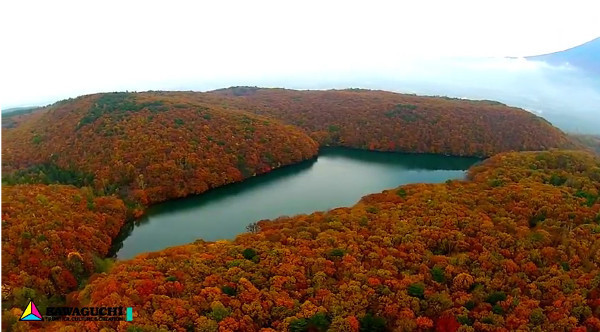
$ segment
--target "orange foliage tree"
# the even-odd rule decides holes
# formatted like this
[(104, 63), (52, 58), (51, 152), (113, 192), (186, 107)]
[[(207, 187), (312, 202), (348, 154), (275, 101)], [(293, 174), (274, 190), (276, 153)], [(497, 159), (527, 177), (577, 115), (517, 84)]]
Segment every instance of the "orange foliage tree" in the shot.
[(504, 151), (545, 150), (551, 148), (572, 148), (579, 145), (542, 118), (523, 110), (492, 101), (476, 101), (442, 97), (428, 97), (388, 92), (356, 89), (319, 91), (301, 91), (282, 89), (264, 89), (244, 87), (237, 87), (210, 92), (216, 97), (226, 97), (231, 107), (241, 108), (257, 114), (273, 117), (302, 128), (321, 144), (385, 151), (396, 151), (416, 153), (430, 153), (466, 156), (490, 156)]
[(600, 254), (600, 159), (584, 152), (551, 151), (500, 154), (471, 169), (469, 181), (452, 181), (442, 184), (413, 184), (367, 196), (352, 207), (259, 222), (259, 232), (241, 235), (234, 241), (207, 243), (202, 241), (143, 255), (117, 264), (108, 274), (98, 277), (75, 297), (83, 305), (121, 305), (134, 307), (134, 323), (101, 322), (85, 326), (90, 329), (108, 327), (124, 330), (128, 328), (182, 330), (258, 331), (262, 328), (297, 331), (323, 331), (329, 328), (342, 331), (426, 330), (457, 331), (461, 326), (466, 330), (564, 330), (597, 328), (600, 311)]
[(108, 262), (101, 259), (108, 253), (113, 238), (117, 235), (125, 221), (125, 207), (122, 201), (113, 197), (99, 197), (94, 195), (90, 188), (76, 188), (72, 186), (56, 185), (18, 185), (2, 187), (2, 300), (5, 311), (14, 306), (23, 310), (30, 299), (34, 299), (41, 310), (48, 304), (62, 303), (66, 294), (84, 284), (89, 275), (103, 269)]
[[(14, 128), (3, 131), (3, 176), (13, 182), (63, 183), (68, 180), (70, 184), (92, 186), (99, 194), (116, 194), (131, 202), (147, 204), (198, 193), (280, 167), (314, 157), (318, 148), (317, 143), (299, 130), (273, 120), (240, 111), (226, 110), (219, 106), (195, 100), (185, 93), (114, 93), (84, 96), (73, 100), (61, 102)], [(48, 173), (56, 174), (53, 178)]]

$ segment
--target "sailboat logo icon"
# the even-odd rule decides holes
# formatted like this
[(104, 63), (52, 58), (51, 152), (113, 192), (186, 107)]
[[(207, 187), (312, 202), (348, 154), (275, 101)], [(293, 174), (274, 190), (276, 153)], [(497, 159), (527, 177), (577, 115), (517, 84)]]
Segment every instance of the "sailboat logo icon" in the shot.
[(30, 301), (25, 310), (21, 316), (19, 320), (22, 321), (41, 321), (43, 320), (41, 315), (38, 310), (33, 301)]

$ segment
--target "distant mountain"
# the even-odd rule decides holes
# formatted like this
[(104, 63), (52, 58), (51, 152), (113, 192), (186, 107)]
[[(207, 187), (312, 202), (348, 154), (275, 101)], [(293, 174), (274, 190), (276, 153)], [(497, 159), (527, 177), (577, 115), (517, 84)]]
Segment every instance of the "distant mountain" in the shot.
[(579, 68), (589, 73), (600, 74), (600, 36), (598, 38), (578, 46), (562, 51), (546, 54), (534, 56), (526, 57), (526, 59), (543, 61), (555, 65), (569, 64)]
[(600, 154), (600, 135), (591, 135), (573, 134), (569, 134), (569, 136), (577, 142), (582, 144), (586, 147), (592, 150), (598, 154)]
[(42, 108), (38, 106), (29, 106), (25, 107), (17, 107), (13, 108), (3, 109), (1, 113), (1, 128), (12, 128), (16, 126), (20, 119), (21, 119), (25, 116), (34, 112)]
[(3, 117), (19, 115), (30, 113), (36, 109), (40, 108), (40, 106), (28, 106), (24, 107), (18, 107), (3, 109), (1, 113)]

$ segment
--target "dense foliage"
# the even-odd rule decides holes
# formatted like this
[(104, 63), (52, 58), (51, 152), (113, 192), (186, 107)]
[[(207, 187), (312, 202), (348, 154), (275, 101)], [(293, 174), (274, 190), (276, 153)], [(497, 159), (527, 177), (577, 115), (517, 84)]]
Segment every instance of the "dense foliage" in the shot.
[(202, 241), (140, 256), (132, 260), (117, 263), (110, 272), (95, 279), (74, 298), (81, 305), (121, 305), (135, 307), (134, 323), (79, 323), (76, 330), (96, 330), (102, 326), (125, 330), (259, 331), (285, 330), (296, 331), (411, 331), (496, 331), (500, 330), (579, 331), (600, 329), (600, 198), (600, 159), (584, 152), (551, 151), (500, 154), (471, 169), (469, 181), (450, 181), (444, 184), (413, 184), (367, 196), (353, 207), (260, 222), (258, 233), (240, 235), (234, 242), (206, 243)]
[(3, 330), (37, 327), (15, 323), (29, 298), (34, 298), (40, 310), (51, 304), (134, 306), (135, 322), (37, 325), (52, 330), (97, 330), (102, 326), (124, 331), (152, 330), (255, 331), (288, 330), (292, 331), (483, 330), (541, 330), (600, 329), (600, 274), (597, 266), (600, 260), (600, 159), (584, 152), (549, 151), (499, 154), (470, 170), (469, 181), (433, 185), (415, 184), (367, 196), (353, 207), (260, 222), (234, 241), (190, 244), (140, 256), (114, 265), (104, 258), (128, 215), (139, 216), (145, 205), (200, 192), (316, 156), (319, 143), (366, 149), (485, 156), (511, 150), (541, 150), (579, 146), (542, 119), (524, 111), (489, 101), (471, 101), (360, 90), (309, 92), (277, 89), (233, 88), (208, 93), (164, 92), (95, 94), (61, 102), (19, 117), (2, 134), (2, 269)]
[(493, 101), (475, 101), (438, 97), (426, 97), (380, 91), (360, 90), (299, 91), (280, 89), (263, 89), (247, 87), (238, 87), (213, 91), (213, 95), (230, 97), (230, 105), (259, 114), (276, 118), (304, 129), (321, 144), (343, 146), (376, 150), (447, 154), (454, 155), (490, 156), (500, 152), (515, 150), (545, 150), (551, 148), (570, 148), (574, 146), (564, 134), (543, 119), (531, 113)]
[(76, 188), (72, 186), (54, 185), (19, 185), (2, 187), (2, 303), (5, 310), (12, 307), (25, 308), (30, 298), (34, 298), (41, 310), (48, 304), (63, 302), (65, 295), (81, 286), (91, 273), (104, 269), (106, 262), (102, 259), (108, 252), (113, 238), (118, 234), (125, 220), (125, 207), (122, 201), (113, 197), (96, 197), (89, 188)]
[[(3, 132), (3, 173), (6, 183), (69, 183), (52, 179), (69, 177), (68, 173), (80, 173), (80, 184), (91, 185), (98, 194), (118, 194), (129, 201), (147, 204), (201, 192), (282, 166), (313, 157), (317, 152), (317, 144), (299, 130), (262, 117), (238, 111), (225, 110), (217, 106), (190, 100), (190, 94), (164, 93), (111, 93), (82, 97), (52, 106), (43, 114)], [(54, 175), (49, 177), (47, 170), (51, 170)]]

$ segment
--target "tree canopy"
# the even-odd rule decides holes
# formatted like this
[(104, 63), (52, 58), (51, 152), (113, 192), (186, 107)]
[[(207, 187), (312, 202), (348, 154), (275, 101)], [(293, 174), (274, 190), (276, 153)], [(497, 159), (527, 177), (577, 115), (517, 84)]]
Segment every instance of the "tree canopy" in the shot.
[[(600, 330), (600, 158), (585, 151), (553, 150), (580, 147), (591, 140), (575, 141), (538, 116), (495, 102), (416, 96), (369, 90), (301, 91), (240, 87), (207, 93), (177, 92), (116, 93), (90, 95), (64, 101), (23, 116), (2, 132), (2, 254), (3, 331), (43, 327), (49, 330), (186, 331), (385, 331)], [(470, 169), (467, 181), (449, 181), (443, 184), (413, 184), (365, 196), (355, 206), (258, 222), (233, 241), (204, 242), (200, 241), (116, 262), (105, 258), (123, 226), (154, 203), (198, 193), (317, 156), (319, 145), (336, 145), (362, 149), (492, 157)], [(49, 305), (134, 307), (134, 322), (81, 322), (22, 325), (16, 321), (31, 297), (42, 310)]]
[[(471, 169), (468, 181), (451, 181), (441, 184), (413, 184), (366, 196), (354, 206), (260, 222), (258, 232), (239, 235), (236, 240), (207, 243), (202, 241), (139, 256), (134, 259), (117, 263), (109, 273), (96, 278), (73, 297), (79, 305), (122, 305), (136, 308), (133, 326), (122, 323), (77, 323), (77, 329), (95, 330), (102, 327), (176, 330), (233, 331), (311, 331), (458, 330), (594, 330), (600, 328), (600, 269), (600, 199), (600, 159), (584, 152), (551, 151), (500, 154)], [(560, 184), (550, 182), (553, 176), (564, 177)]]

